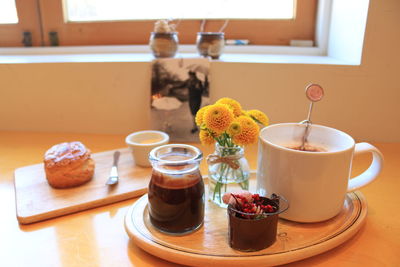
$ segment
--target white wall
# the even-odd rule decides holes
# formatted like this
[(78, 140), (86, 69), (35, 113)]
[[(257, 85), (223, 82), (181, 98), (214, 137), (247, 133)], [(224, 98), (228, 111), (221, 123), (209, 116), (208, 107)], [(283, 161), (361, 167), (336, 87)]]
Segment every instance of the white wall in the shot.
[(329, 33), (330, 37), (329, 40), (333, 40), (328, 45), (328, 55), (344, 61), (359, 65), (361, 63), (362, 55), (363, 41), (365, 34), (365, 28), (368, 12), (369, 0), (332, 0), (332, 13)]
[[(307, 115), (308, 103), (304, 96), (304, 87), (310, 82), (320, 83), (326, 91), (326, 97), (314, 107), (313, 122), (337, 128), (347, 132), (359, 140), (391, 142), (400, 142), (400, 82), (400, 55), (398, 50), (400, 46), (400, 0), (371, 0), (365, 37), (362, 64), (358, 66), (339, 66), (335, 65), (244, 63), (212, 62), (212, 79), (211, 97), (215, 99), (226, 96), (238, 99), (245, 108), (257, 108), (267, 112), (272, 123), (302, 121)], [(150, 62), (121, 62), (119, 63), (54, 63), (32, 64), (0, 64), (0, 130), (19, 130), (65, 132), (126, 133), (149, 127)]]

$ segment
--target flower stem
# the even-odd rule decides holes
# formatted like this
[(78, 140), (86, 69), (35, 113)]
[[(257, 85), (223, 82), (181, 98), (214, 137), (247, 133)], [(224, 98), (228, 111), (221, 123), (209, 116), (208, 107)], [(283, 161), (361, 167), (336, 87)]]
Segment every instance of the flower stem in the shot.
[[(248, 181), (245, 173), (244, 173), (242, 164), (240, 159), (242, 155), (236, 153), (243, 153), (239, 152), (241, 148), (235, 145), (231, 137), (225, 132), (219, 136), (214, 138), (218, 143), (216, 151), (216, 154), (223, 158), (230, 156), (233, 157), (231, 161), (239, 166), (239, 168), (234, 168), (230, 166), (231, 162), (228, 163), (224, 162), (216, 163), (219, 165), (215, 167), (214, 175), (210, 177), (215, 183), (213, 190), (213, 195), (212, 200), (221, 205), (222, 203), (222, 197), (224, 193), (228, 191), (228, 182), (233, 182), (239, 185), (241, 189), (246, 190), (248, 189)], [(236, 156), (238, 157), (236, 160)]]

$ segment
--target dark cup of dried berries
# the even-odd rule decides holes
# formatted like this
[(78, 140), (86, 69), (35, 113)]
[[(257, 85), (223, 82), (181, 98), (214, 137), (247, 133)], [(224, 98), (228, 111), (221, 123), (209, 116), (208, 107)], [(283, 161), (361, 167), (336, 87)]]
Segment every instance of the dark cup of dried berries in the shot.
[(228, 206), (229, 228), (229, 244), (234, 249), (247, 252), (261, 250), (270, 246), (276, 241), (278, 218), (279, 214), (286, 210), (288, 207), (288, 202), (283, 198), (273, 194), (271, 198), (261, 197), (256, 194), (252, 195), (252, 199), (246, 198), (245, 197), (241, 198), (240, 194), (236, 195), (232, 194), (235, 200), (235, 204), (231, 202)]

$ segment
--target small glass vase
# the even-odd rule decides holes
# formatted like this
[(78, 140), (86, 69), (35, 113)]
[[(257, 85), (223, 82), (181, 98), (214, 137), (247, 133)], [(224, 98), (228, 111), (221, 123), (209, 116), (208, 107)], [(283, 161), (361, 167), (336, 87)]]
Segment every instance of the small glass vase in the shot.
[(223, 203), (222, 197), (227, 192), (233, 192), (243, 190), (248, 190), (249, 184), (250, 168), (247, 160), (244, 156), (244, 148), (239, 146), (230, 147), (220, 146), (217, 142), (214, 150), (215, 152), (207, 157), (209, 180), (208, 184), (209, 186), (209, 199), (218, 206), (226, 208), (228, 206)]
[(197, 49), (200, 55), (204, 57), (208, 57), (209, 56), (213, 59), (219, 59), (223, 51), (225, 44), (224, 32), (198, 32), (197, 35), (196, 43)]
[(152, 32), (150, 38), (149, 44), (155, 58), (163, 58), (174, 57), (177, 51), (179, 42), (178, 37), (178, 33), (176, 32), (162, 33)]

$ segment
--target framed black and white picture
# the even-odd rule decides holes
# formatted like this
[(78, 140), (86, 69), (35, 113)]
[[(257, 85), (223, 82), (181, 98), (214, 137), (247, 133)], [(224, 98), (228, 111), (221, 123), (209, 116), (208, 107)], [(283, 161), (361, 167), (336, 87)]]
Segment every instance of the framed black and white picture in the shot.
[(197, 112), (201, 107), (209, 104), (209, 91), (210, 85), (209, 78), (209, 60), (205, 58), (169, 58), (165, 59), (157, 59), (153, 61), (152, 66), (151, 95), (151, 116), (152, 128), (166, 132), (170, 135), (170, 140), (175, 142), (190, 141), (198, 141), (198, 128), (195, 123), (195, 116)]

